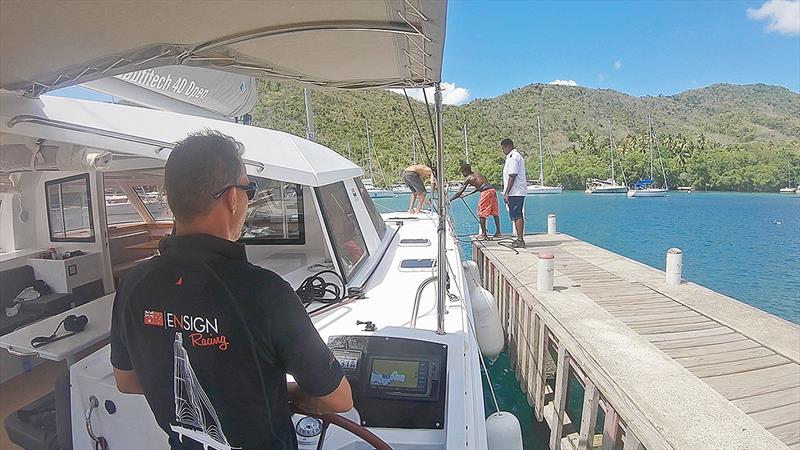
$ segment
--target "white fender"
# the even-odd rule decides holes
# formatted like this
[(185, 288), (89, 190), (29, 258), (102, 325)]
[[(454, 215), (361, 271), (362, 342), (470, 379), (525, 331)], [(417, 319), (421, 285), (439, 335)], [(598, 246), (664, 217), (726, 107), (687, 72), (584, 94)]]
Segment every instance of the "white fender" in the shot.
[(462, 266), (465, 272), (469, 286), (469, 290), (472, 290), (473, 285), (480, 285), (481, 281), (480, 276), (478, 265), (475, 261), (471, 260), (467, 260), (462, 262)]
[(467, 276), (476, 336), (482, 355), (494, 359), (502, 352), (504, 345), (504, 335), (495, 299), (491, 293), (480, 285), (480, 278), (477, 265), (474, 261), (466, 261), (462, 263)]
[(521, 429), (519, 421), (512, 413), (503, 411), (492, 413), (486, 420), (486, 429), (488, 450), (522, 450), (523, 446)]
[(475, 328), (476, 336), (482, 355), (494, 359), (502, 352), (504, 345), (504, 335), (495, 300), (491, 293), (479, 286), (471, 291), (470, 295)]

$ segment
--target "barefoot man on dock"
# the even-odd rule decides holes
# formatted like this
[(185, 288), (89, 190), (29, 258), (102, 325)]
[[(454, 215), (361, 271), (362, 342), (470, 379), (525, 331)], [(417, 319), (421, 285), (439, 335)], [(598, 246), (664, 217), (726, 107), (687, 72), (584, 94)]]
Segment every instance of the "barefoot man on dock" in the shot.
[[(501, 237), (500, 227), (498, 201), (495, 187), (482, 175), (478, 172), (472, 170), (470, 164), (462, 161), (460, 167), (461, 174), (466, 177), (459, 191), (452, 196), (451, 201), (461, 197), (466, 197), (480, 191), (478, 206), (478, 217), (480, 225), (480, 234), (475, 238), (480, 239), (492, 239), (488, 236), (487, 223), (487, 218), (491, 215), (494, 219), (496, 231), (492, 237)], [(476, 188), (464, 196), (463, 194), (469, 185)]]

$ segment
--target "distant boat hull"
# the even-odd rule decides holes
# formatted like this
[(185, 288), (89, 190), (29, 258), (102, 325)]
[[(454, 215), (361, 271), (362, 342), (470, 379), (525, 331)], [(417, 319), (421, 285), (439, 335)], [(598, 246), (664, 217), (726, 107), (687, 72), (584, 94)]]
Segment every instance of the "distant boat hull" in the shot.
[(386, 198), (393, 197), (397, 194), (391, 191), (374, 189), (375, 190), (369, 189), (368, 188), (368, 193), (371, 199), (372, 198)]
[(796, 189), (788, 187), (784, 187), (786, 188), (781, 188), (779, 191), (779, 193), (784, 194), (792, 194), (796, 193)]
[(588, 194), (623, 194), (629, 191), (627, 186), (596, 186), (598, 187), (588, 188), (584, 191)]
[(395, 194), (407, 194), (411, 193), (411, 190), (406, 186), (396, 186), (391, 188), (391, 192)]
[(563, 186), (546, 186), (536, 184), (532, 185), (527, 185), (527, 195), (536, 194), (561, 194), (563, 190)]
[(669, 191), (668, 189), (654, 188), (649, 188), (645, 189), (641, 189), (629, 190), (627, 194), (628, 197), (662, 197), (666, 196)]

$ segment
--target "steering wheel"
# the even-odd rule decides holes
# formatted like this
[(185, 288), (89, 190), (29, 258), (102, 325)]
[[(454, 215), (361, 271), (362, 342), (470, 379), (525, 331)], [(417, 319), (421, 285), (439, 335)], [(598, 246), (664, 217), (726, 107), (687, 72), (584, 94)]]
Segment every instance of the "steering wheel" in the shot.
[(289, 407), (290, 412), (294, 414), (299, 414), (315, 418), (321, 421), (322, 425), (321, 433), (317, 445), (316, 450), (322, 450), (326, 433), (329, 425), (333, 424), (351, 433), (373, 447), (377, 450), (393, 450), (386, 442), (363, 426), (344, 417), (337, 414), (315, 414), (307, 412), (297, 407), (298, 406), (290, 402)]

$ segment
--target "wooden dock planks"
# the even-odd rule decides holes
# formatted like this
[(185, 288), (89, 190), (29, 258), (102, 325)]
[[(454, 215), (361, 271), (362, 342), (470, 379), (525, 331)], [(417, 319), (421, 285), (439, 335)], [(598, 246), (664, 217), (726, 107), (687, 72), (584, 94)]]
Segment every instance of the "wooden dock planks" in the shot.
[[(713, 309), (698, 308), (677, 299), (668, 287), (662, 288), (658, 281), (663, 280), (663, 273), (564, 235), (528, 237), (535, 244), (527, 252), (552, 251), (556, 256), (556, 276), (571, 289), (578, 290), (719, 393), (789, 447), (800, 449), (800, 366), (795, 348), (784, 354), (785, 342), (772, 344), (763, 340), (763, 333), (754, 333), (752, 329), (731, 324), (724, 314), (716, 315)], [(725, 301), (736, 302), (719, 294), (709, 292), (713, 299), (720, 301), (720, 308), (727, 308)], [(535, 283), (528, 274), (523, 285), (535, 291)], [(571, 439), (586, 446), (588, 435)], [(509, 252), (493, 257), (499, 264)], [(795, 326), (798, 347), (800, 345), (800, 327)], [(528, 271), (536, 273), (536, 265), (527, 264)], [(530, 349), (529, 353), (534, 359), (536, 349)], [(763, 312), (765, 322), (772, 317)], [(487, 251), (491, 254), (492, 246), (484, 246)], [(624, 442), (634, 447), (637, 442)], [(526, 271), (517, 270), (516, 277)], [(538, 377), (532, 384), (542, 383)], [(572, 440), (564, 438), (562, 445)], [(594, 406), (591, 399), (586, 407)], [(537, 316), (530, 323), (539, 321)]]

